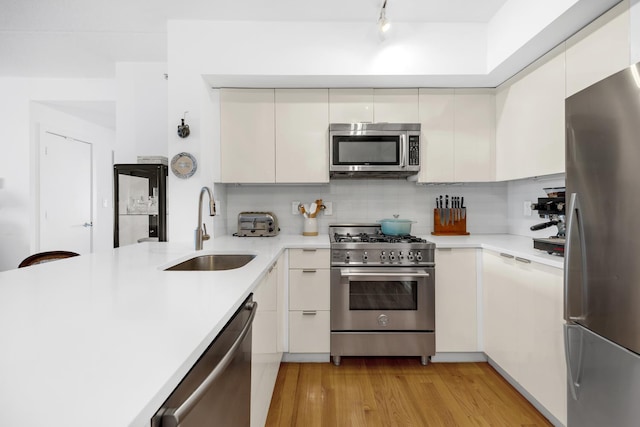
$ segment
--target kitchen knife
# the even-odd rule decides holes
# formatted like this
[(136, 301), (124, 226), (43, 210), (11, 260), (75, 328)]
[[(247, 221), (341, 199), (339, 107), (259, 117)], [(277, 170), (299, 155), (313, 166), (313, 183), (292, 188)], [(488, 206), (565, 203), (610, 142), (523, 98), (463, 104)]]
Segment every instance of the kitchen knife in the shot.
[(452, 224), (454, 224), (457, 219), (457, 215), (456, 210), (457, 207), (456, 196), (452, 196)]
[(466, 211), (466, 207), (464, 205), (464, 197), (461, 197), (461, 216), (462, 219), (465, 219)]
[(455, 196), (453, 198), (453, 209), (454, 207), (453, 214), (453, 222), (455, 223), (458, 219), (458, 198), (459, 197)]
[(444, 222), (443, 197), (442, 195), (439, 196), (440, 202), (440, 209), (439, 214), (441, 226), (444, 226)]
[(447, 226), (449, 223), (450, 217), (449, 200), (449, 196), (447, 195), (445, 195), (445, 206), (446, 210), (445, 215), (446, 215), (445, 222)]
[(450, 220), (450, 224), (454, 224), (455, 220), (455, 196), (451, 196), (451, 201)]

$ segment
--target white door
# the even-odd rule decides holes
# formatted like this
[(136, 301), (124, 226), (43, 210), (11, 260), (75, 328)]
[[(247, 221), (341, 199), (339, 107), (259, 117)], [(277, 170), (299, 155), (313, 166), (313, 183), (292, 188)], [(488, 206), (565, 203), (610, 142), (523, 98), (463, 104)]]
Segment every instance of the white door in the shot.
[(40, 131), (39, 217), (40, 217), (39, 251), (62, 250), (72, 251), (81, 254), (91, 253), (92, 243), (92, 144), (46, 131)]

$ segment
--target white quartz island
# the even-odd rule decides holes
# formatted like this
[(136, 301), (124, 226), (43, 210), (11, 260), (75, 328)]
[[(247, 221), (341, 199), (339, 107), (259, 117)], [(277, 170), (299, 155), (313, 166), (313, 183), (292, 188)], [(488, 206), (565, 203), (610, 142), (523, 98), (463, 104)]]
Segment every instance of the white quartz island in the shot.
[[(204, 251), (194, 251), (192, 245), (169, 243), (143, 243), (113, 250), (0, 273), (0, 425), (33, 427), (46, 425), (72, 427), (98, 426), (113, 427), (143, 427), (253, 289), (285, 248), (329, 248), (329, 236), (309, 237), (281, 235), (267, 238), (241, 238), (225, 236), (206, 242)], [(530, 239), (517, 236), (479, 235), (459, 238), (423, 236), (443, 248), (474, 247), (525, 253), (534, 260), (562, 266), (562, 259), (529, 248)], [(252, 253), (257, 257), (244, 267), (236, 270), (213, 272), (163, 271), (163, 268), (196, 255), (209, 253)]]
[(191, 245), (164, 243), (146, 243), (124, 247), (106, 252), (76, 257), (27, 268), (0, 273), (0, 425), (27, 427), (55, 426), (76, 427), (139, 427), (147, 425), (151, 417), (230, 318), (285, 247), (328, 247), (328, 237), (279, 236), (274, 238), (221, 238), (207, 242), (205, 250), (196, 253), (254, 253), (257, 257), (241, 269), (215, 272), (165, 271), (161, 268), (196, 255)]

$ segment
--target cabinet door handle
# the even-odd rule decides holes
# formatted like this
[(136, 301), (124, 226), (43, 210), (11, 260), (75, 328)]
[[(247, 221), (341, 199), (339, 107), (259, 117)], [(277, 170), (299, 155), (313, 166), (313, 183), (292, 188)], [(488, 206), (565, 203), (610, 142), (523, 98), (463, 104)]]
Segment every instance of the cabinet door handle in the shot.
[(317, 311), (313, 310), (306, 310), (302, 311), (302, 314), (305, 315), (316, 315), (317, 313)]
[(505, 258), (512, 259), (514, 258), (514, 256), (510, 254), (504, 253), (500, 253), (500, 256)]
[(316, 249), (302, 249), (303, 252), (315, 252), (318, 250)]
[(303, 268), (302, 273), (315, 273), (318, 271), (315, 269), (304, 269)]
[(515, 260), (519, 262), (530, 264), (531, 262), (531, 260), (519, 257), (515, 257)]

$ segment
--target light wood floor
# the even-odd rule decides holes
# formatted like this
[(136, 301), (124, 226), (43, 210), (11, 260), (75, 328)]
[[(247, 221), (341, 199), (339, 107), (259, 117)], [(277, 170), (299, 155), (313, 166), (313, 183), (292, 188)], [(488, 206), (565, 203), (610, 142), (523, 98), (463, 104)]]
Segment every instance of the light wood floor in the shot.
[(420, 365), (418, 358), (350, 358), (343, 358), (341, 366), (337, 367), (330, 363), (283, 363), (280, 367), (266, 425), (271, 426), (341, 426), (503, 426), (507, 427), (524, 426), (531, 427), (552, 425), (487, 363), (431, 363), (426, 367)]

